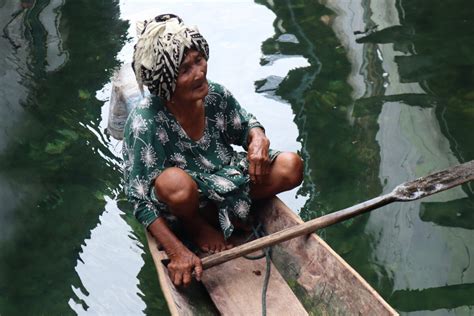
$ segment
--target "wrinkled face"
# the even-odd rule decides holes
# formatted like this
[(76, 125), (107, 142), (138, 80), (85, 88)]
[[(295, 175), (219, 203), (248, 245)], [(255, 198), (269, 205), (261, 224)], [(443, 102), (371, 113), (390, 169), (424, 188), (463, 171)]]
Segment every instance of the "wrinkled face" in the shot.
[(179, 103), (188, 103), (203, 99), (208, 93), (208, 85), (206, 76), (207, 72), (207, 62), (201, 53), (195, 50), (189, 50), (180, 66), (178, 77), (176, 83), (176, 87), (172, 97), (172, 100)]

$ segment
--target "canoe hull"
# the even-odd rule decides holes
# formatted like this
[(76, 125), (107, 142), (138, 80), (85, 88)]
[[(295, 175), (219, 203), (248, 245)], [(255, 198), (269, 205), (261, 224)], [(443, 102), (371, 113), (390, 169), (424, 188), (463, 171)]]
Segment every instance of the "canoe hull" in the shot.
[[(314, 233), (287, 241), (273, 247), (273, 262), (287, 282), (292, 288), (307, 310), (311, 313), (333, 315), (350, 314), (373, 315), (397, 315), (396, 311), (349, 265), (324, 241)], [(274, 198), (258, 205), (260, 218), (268, 234), (302, 223), (304, 222), (294, 213), (278, 198)]]
[[(287, 241), (273, 247), (273, 253), (272, 260), (278, 271), (296, 295), (309, 314), (326, 315), (344, 315), (348, 314), (377, 315), (397, 315), (397, 313), (367, 282), (320, 238), (315, 233)], [(218, 306), (222, 306), (220, 302), (214, 299), (215, 306), (207, 293), (200, 296), (193, 292), (206, 290), (199, 284), (194, 281), (193, 290), (176, 289), (170, 280), (166, 268), (161, 264), (161, 260), (166, 257), (166, 253), (159, 251), (155, 240), (147, 233), (148, 243), (157, 269), (160, 284), (172, 315), (235, 314), (228, 310), (218, 310)], [(301, 219), (294, 213), (278, 198), (274, 198), (258, 203), (255, 207), (258, 211), (260, 220), (268, 234), (302, 223)], [(249, 290), (243, 285), (242, 289), (232, 290), (245, 292)], [(212, 282), (212, 276), (208, 275), (206, 282)], [(268, 291), (273, 291), (270, 286)], [(241, 302), (242, 306), (247, 303)]]

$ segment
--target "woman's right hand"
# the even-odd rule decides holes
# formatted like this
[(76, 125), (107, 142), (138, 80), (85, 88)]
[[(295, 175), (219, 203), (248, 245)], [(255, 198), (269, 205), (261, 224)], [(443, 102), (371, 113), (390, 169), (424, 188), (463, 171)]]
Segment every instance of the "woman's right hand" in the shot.
[(194, 275), (197, 281), (200, 281), (203, 270), (200, 258), (195, 255), (195, 254), (185, 247), (177, 251), (172, 254), (168, 254), (170, 259), (170, 262), (167, 267), (169, 272), (170, 279), (174, 284), (175, 286), (179, 286), (184, 285), (186, 288), (191, 282), (193, 270), (194, 271)]
[(192, 272), (194, 271), (196, 280), (200, 281), (203, 270), (202, 267), (201, 260), (182, 243), (168, 227), (166, 221), (163, 217), (158, 217), (148, 228), (149, 231), (156, 240), (162, 245), (170, 260), (170, 262), (167, 267), (171, 281), (177, 286), (183, 285), (187, 287), (190, 283), (192, 278)]

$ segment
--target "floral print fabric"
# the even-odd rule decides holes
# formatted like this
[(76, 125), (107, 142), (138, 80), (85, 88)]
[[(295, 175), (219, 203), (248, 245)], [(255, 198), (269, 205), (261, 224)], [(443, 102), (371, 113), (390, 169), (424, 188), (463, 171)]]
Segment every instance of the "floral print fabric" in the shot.
[[(197, 183), (201, 200), (205, 202), (210, 200), (217, 205), (220, 226), (226, 239), (230, 236), (233, 230), (231, 218), (246, 219), (250, 209), (248, 165), (246, 153), (234, 151), (231, 144), (241, 145), (246, 149), (248, 132), (251, 128), (258, 127), (263, 128), (254, 116), (243, 110), (230, 92), (220, 85), (209, 82), (209, 92), (205, 99), (205, 128), (202, 138), (196, 141), (188, 137), (171, 112), (169, 112), (161, 99), (155, 97), (148, 103), (137, 106), (131, 113), (125, 126), (124, 148), (123, 146), (125, 191), (129, 199), (134, 205), (134, 214), (139, 221), (147, 227), (160, 216), (170, 217), (166, 205), (158, 200), (154, 193), (154, 180), (167, 167), (177, 167), (186, 171)], [(275, 157), (277, 152), (271, 152), (271, 158)]]

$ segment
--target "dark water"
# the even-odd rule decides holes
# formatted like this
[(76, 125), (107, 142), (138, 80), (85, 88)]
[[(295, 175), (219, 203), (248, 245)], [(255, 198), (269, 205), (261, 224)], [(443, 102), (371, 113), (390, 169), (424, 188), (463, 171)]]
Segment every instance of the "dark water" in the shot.
[[(300, 45), (284, 45), (271, 39), (263, 44), (264, 53), (303, 54), (313, 67), (292, 71), (276, 93), (291, 102), (303, 142), (308, 174), (302, 189), (312, 193), (301, 214), (303, 218), (310, 219), (391, 190), (396, 184), (460, 162), (472, 160), (474, 145), (472, 130), (474, 119), (473, 83), (474, 79), (474, 36), (472, 32), (474, 6), (466, 1), (444, 4), (419, 1), (358, 1), (348, 2), (328, 1), (327, 7), (302, 1), (276, 2), (271, 8), (278, 16), (284, 29), (298, 37)], [(400, 312), (411, 312), (447, 314), (454, 313), (471, 314), (474, 302), (474, 270), (471, 264), (474, 236), (472, 227), (474, 204), (471, 184), (418, 203), (391, 205), (371, 214), (328, 229), (320, 234)]]
[[(120, 145), (104, 133), (111, 74), (121, 61), (130, 61), (129, 19), (143, 15), (147, 6), (179, 13), (211, 38), (212, 79), (226, 84), (266, 125), (274, 147), (300, 151), (306, 162), (304, 185), (284, 199), (307, 220), (387, 192), (401, 182), (474, 158), (473, 124), (474, 116), (474, 3), (464, 0), (435, 3), (424, 1), (329, 1), (323, 5), (313, 1), (273, 1), (253, 3), (175, 5), (149, 1), (30, 1), (0, 1), (0, 23), (4, 35), (0, 40), (0, 315), (131, 314), (167, 314), (167, 309), (160, 292), (149, 255), (143, 253), (143, 231), (131, 216), (120, 187)], [(326, 229), (319, 234), (340, 254), (399, 312), (418, 314), (472, 314), (474, 305), (474, 273), (470, 253), (474, 251), (474, 200), (472, 184), (415, 203), (391, 205), (362, 217)], [(224, 50), (227, 46), (244, 53), (230, 55)], [(237, 72), (245, 65), (246, 73)]]

